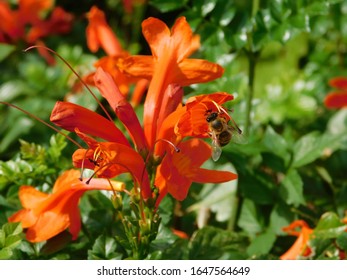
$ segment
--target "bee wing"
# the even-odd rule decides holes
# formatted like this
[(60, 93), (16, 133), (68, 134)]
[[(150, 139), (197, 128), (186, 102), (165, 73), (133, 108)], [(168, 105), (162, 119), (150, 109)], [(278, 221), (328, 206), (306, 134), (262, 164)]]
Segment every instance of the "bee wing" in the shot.
[(220, 158), (222, 151), (222, 150), (220, 146), (216, 135), (215, 132), (212, 132), (212, 149), (211, 156), (214, 161), (216, 161)]
[(242, 135), (242, 130), (238, 127), (235, 121), (231, 118), (231, 122), (229, 125), (229, 131), (232, 135), (232, 137), (231, 141), (238, 144), (245, 144), (248, 142), (246, 137), (243, 133)]

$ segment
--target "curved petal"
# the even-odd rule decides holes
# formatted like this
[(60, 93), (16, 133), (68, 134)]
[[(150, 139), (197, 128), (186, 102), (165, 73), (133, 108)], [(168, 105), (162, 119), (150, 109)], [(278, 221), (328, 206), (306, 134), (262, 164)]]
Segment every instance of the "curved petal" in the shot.
[(185, 86), (197, 83), (202, 83), (214, 80), (221, 77), (224, 73), (224, 69), (218, 64), (210, 62), (205, 60), (199, 59), (183, 59), (179, 64), (179, 70), (174, 73), (175, 76), (172, 80), (180, 85)]
[(143, 131), (142, 127), (132, 106), (128, 102), (119, 90), (117, 86), (110, 75), (101, 68), (98, 68), (94, 77), (95, 84), (101, 93), (103, 97), (107, 100), (111, 107), (115, 112), (117, 116), (126, 128), (136, 146), (139, 151), (147, 149), (147, 143)]
[(120, 43), (110, 26), (106, 23), (105, 14), (95, 6), (93, 6), (87, 16), (89, 23), (86, 30), (87, 43), (88, 47), (92, 52), (96, 52), (99, 48), (101, 46), (105, 52), (109, 55), (116, 55), (123, 51)]
[(156, 18), (150, 17), (142, 22), (142, 32), (151, 49), (151, 51), (154, 57), (159, 57), (164, 54), (163, 53), (164, 49), (163, 46), (165, 45), (169, 45), (170, 43), (170, 31), (166, 24), (160, 20)]
[(119, 59), (117, 62), (117, 65), (120, 70), (129, 74), (134, 77), (137, 77), (146, 79), (150, 80), (152, 78), (154, 71), (154, 65), (155, 67), (154, 59), (152, 56), (140, 55), (135, 55), (133, 56), (129, 56), (123, 59)]
[(201, 183), (221, 183), (226, 182), (237, 179), (238, 178), (237, 174), (230, 172), (227, 171), (211, 170), (201, 168), (199, 169), (198, 169), (193, 178), (192, 178), (194, 182)]
[(48, 196), (48, 194), (38, 191), (38, 190), (31, 186), (21, 186), (19, 190), (19, 198), (21, 203), (23, 207), (29, 209), (35, 207), (38, 203), (42, 203)]
[(185, 58), (189, 56), (194, 52), (200, 47), (200, 37), (197, 35), (193, 35), (193, 33), (185, 17), (179, 17), (175, 22), (171, 30), (172, 44), (174, 44), (176, 49), (177, 49), (177, 61), (181, 61)]
[(75, 131), (75, 128), (78, 128), (81, 132), (93, 135), (109, 141), (117, 142), (122, 144), (130, 146), (129, 143), (121, 131), (116, 127), (114, 123), (110, 121), (98, 114), (81, 106), (68, 102), (58, 101), (55, 105), (51, 114), (50, 120), (55, 124), (69, 131)]
[(27, 240), (31, 242), (39, 242), (47, 240), (58, 234), (68, 228), (69, 224), (69, 218), (67, 214), (63, 215), (59, 213), (53, 212), (48, 211), (41, 214), (34, 226), (27, 229), (26, 236)]

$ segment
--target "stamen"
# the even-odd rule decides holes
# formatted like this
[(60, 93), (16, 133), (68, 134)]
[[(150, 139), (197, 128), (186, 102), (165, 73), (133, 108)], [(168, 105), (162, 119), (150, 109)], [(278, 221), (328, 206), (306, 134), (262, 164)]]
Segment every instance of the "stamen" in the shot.
[(35, 48), (42, 48), (52, 53), (62, 60), (68, 67), (77, 77), (80, 81), (85, 87), (88, 91), (93, 97), (104, 112), (109, 120), (113, 122), (113, 120), (105, 108), (99, 100), (86, 83), (82, 78), (73, 68), (63, 57), (53, 50), (45, 46), (33, 45), (35, 46), (31, 46), (25, 49), (24, 52), (26, 52)]
[(82, 181), (83, 181), (84, 166), (84, 162), (86, 158), (86, 156), (88, 152), (90, 149), (88, 148), (85, 153), (83, 158), (81, 166), (81, 170), (80, 172), (81, 174), (79, 180)]
[(154, 144), (154, 146), (157, 142), (162, 141), (166, 142), (167, 143), (172, 146), (177, 153), (180, 152), (180, 149), (176, 146), (170, 141), (166, 139), (157, 139)]
[(82, 149), (83, 148), (79, 143), (74, 140), (69, 136), (60, 130), (48, 123), (38, 117), (23, 109), (13, 104), (7, 102), (1, 101), (0, 102), (0, 103), (16, 109), (24, 113), (30, 117), (40, 122), (53, 130), (63, 136), (77, 146)]

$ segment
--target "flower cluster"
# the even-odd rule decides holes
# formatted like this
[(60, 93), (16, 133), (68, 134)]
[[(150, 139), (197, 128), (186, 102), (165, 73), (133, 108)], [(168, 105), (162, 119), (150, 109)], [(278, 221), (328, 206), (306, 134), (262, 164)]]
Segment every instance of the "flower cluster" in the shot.
[[(77, 173), (71, 171), (63, 174), (58, 180), (51, 195), (42, 194), (31, 187), (24, 186), (19, 193), (24, 208), (9, 219), (13, 221), (22, 221), (24, 227), (28, 228), (27, 235), (29, 240), (35, 242), (47, 239), (68, 228), (75, 239), (81, 226), (77, 207), (80, 196), (87, 190), (102, 189), (117, 192), (124, 190), (124, 185), (110, 180), (123, 173), (130, 173), (133, 180), (133, 190), (128, 194), (136, 194), (144, 207), (151, 207), (154, 212), (165, 195), (169, 194), (178, 200), (185, 200), (192, 182), (207, 183), (220, 183), (236, 179), (237, 175), (229, 171), (208, 170), (200, 166), (211, 157), (212, 147), (200, 138), (209, 137), (209, 125), (206, 118), (208, 112), (218, 112), (227, 121), (231, 120), (222, 104), (233, 99), (231, 94), (220, 92), (190, 97), (183, 105), (183, 86), (210, 81), (220, 77), (223, 73), (223, 68), (219, 65), (205, 60), (187, 58), (200, 47), (199, 36), (193, 34), (189, 25), (184, 17), (178, 18), (170, 30), (163, 22), (155, 18), (148, 18), (142, 22), (142, 32), (151, 49), (152, 55), (132, 55), (125, 53), (108, 25), (102, 12), (93, 6), (88, 15), (87, 41), (91, 51), (95, 51), (101, 46), (105, 51), (107, 56), (98, 61), (96, 71), (87, 77), (88, 82), (96, 86), (126, 130), (119, 129), (105, 109), (106, 117), (76, 104), (64, 101), (56, 102), (50, 118), (55, 125), (77, 134), (88, 147), (76, 149), (72, 157), (74, 166), (83, 169), (90, 169), (94, 172), (92, 178), (80, 181)], [(134, 108), (127, 98), (127, 84), (134, 82), (145, 81), (148, 87), (142, 120), (137, 115)], [(57, 226), (49, 227), (53, 219)], [(144, 223), (147, 219), (143, 211), (142, 216)]]
[[(19, 41), (23, 41), (28, 44), (44, 45), (42, 38), (56, 34), (63, 34), (69, 32), (72, 24), (73, 16), (59, 7), (54, 7), (54, 1), (50, 0), (18, 0), (18, 9), (14, 10), (11, 7), (8, 1), (0, 1), (0, 18), (2, 19), (0, 23), (0, 43), (13, 44), (17, 43)], [(39, 49), (41, 55), (46, 59), (48, 63), (52, 63), (55, 61), (44, 48)], [(50, 11), (50, 17), (46, 19), (44, 15), (48, 13)]]

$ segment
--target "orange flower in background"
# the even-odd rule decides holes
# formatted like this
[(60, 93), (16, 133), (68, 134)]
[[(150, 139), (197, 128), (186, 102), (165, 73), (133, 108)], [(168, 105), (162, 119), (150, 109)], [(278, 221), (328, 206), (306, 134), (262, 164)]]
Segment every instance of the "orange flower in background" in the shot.
[[(311, 235), (313, 231), (314, 230), (310, 228), (305, 221), (301, 220), (297, 220), (293, 222), (288, 226), (283, 228), (283, 231), (287, 232), (290, 235), (297, 236), (297, 238), (295, 242), (292, 246), (287, 252), (280, 256), (280, 259), (285, 260), (293, 260), (297, 259), (301, 256), (306, 256), (310, 255), (311, 251), (311, 250), (308, 244)], [(298, 228), (301, 230), (296, 230)]]
[(180, 17), (176, 21), (171, 30), (167, 27), (165, 23), (155, 18), (149, 18), (143, 21), (142, 26), (142, 32), (151, 49), (152, 56), (135, 55), (126, 58), (120, 62), (119, 67), (125, 72), (136, 77), (140, 77), (151, 80), (144, 106), (144, 131), (150, 147), (154, 145), (159, 126), (157, 122), (160, 118), (160, 112), (167, 87), (171, 84), (177, 84), (181, 86), (210, 81), (220, 77), (223, 73), (223, 68), (217, 64), (199, 59), (188, 59), (188, 57), (200, 47), (199, 36), (193, 34), (189, 25), (184, 17)]
[(336, 91), (331, 92), (325, 97), (324, 102), (325, 106), (330, 109), (337, 109), (345, 107), (347, 107), (347, 78), (343, 77), (335, 77), (329, 81), (329, 85), (338, 90)]
[[(119, 70), (117, 65), (119, 61), (125, 59), (129, 54), (127, 51), (123, 50), (121, 45), (116, 35), (113, 31), (111, 27), (107, 24), (104, 12), (99, 9), (94, 5), (87, 14), (87, 18), (89, 23), (86, 30), (86, 35), (88, 48), (93, 52), (97, 52), (101, 47), (107, 55), (107, 56), (100, 59), (93, 64), (95, 68), (101, 68), (110, 74), (124, 96), (127, 95), (131, 84), (136, 84), (131, 102), (135, 105), (138, 105), (142, 96), (146, 90), (149, 82), (145, 79), (136, 78), (126, 75)], [(94, 78), (95, 72), (92, 72), (83, 78), (86, 83), (90, 85), (94, 85)], [(75, 87), (75, 91), (79, 90), (81, 84), (77, 84)]]
[[(20, 0), (18, 4), (18, 10), (12, 10), (9, 4), (4, 1), (0, 2), (0, 43), (14, 44), (21, 40), (22, 40), (29, 44), (43, 45), (42, 38), (56, 34), (63, 34), (69, 32), (71, 28), (73, 17), (72, 15), (66, 12), (61, 8), (57, 7), (53, 7), (54, 1), (50, 0)], [(54, 58), (47, 52), (43, 52), (41, 49), (40, 53), (50, 65), (54, 63)], [(48, 18), (44, 18), (47, 12), (53, 8)]]
[(14, 214), (9, 219), (10, 222), (21, 222), (23, 228), (27, 229), (26, 234), (26, 238), (31, 242), (39, 242), (47, 240), (53, 237), (68, 228), (72, 236), (73, 240), (77, 238), (81, 227), (81, 220), (78, 205), (80, 197), (87, 191), (94, 190), (123, 191), (125, 187), (124, 183), (120, 182), (111, 181), (103, 179), (93, 179), (89, 182), (79, 180), (81, 173), (76, 170), (67, 170), (56, 180), (51, 194), (47, 194), (39, 191), (31, 186), (22, 186), (19, 191), (19, 197), (23, 208)]
[(157, 206), (163, 197), (169, 192), (175, 199), (180, 200), (185, 199), (192, 182), (203, 183), (221, 183), (237, 179), (237, 175), (231, 172), (225, 171), (210, 170), (199, 167), (211, 157), (211, 147), (204, 141), (197, 139), (191, 139), (178, 144), (179, 152), (173, 151), (165, 156), (161, 164), (158, 168), (155, 184), (159, 189), (160, 193), (157, 202)]
[(89, 23), (86, 30), (86, 35), (88, 48), (93, 52), (96, 52), (101, 47), (109, 56), (118, 55), (123, 52), (121, 45), (118, 39), (113, 32), (111, 28), (106, 21), (105, 14), (99, 9), (94, 5), (87, 14), (87, 16)]

